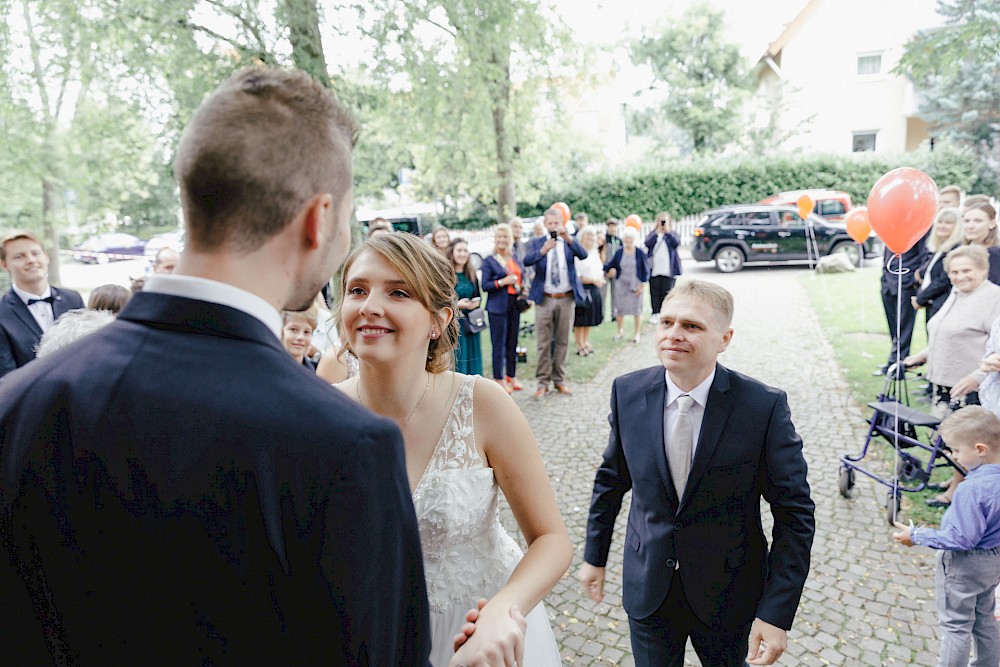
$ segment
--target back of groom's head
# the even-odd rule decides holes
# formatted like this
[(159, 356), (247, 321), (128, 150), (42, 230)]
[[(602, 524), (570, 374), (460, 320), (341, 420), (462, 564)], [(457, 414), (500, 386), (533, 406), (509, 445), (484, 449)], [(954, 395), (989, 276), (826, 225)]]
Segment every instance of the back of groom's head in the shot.
[(329, 192), (337, 202), (349, 194), (352, 186), (351, 153), (358, 132), (351, 116), (321, 84), (301, 71), (255, 67), (241, 70), (224, 82), (198, 107), (182, 134), (175, 162), (175, 175), (178, 181), (187, 230), (187, 246), (199, 251), (252, 252), (280, 232), (312, 197)]

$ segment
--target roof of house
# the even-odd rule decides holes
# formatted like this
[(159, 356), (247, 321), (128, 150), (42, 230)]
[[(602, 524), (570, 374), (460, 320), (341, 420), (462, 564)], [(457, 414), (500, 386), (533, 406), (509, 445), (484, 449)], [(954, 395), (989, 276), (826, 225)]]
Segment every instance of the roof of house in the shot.
[(767, 50), (762, 54), (761, 59), (772, 58), (776, 56), (811, 14), (812, 15), (823, 0), (808, 0), (802, 9), (798, 14), (791, 22), (787, 24), (782, 32), (774, 41), (770, 43)]

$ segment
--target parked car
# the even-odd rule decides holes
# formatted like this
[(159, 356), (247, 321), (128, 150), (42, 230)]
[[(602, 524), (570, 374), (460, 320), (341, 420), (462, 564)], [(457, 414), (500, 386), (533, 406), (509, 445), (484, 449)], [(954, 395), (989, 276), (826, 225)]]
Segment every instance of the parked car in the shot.
[[(810, 227), (820, 256), (838, 252), (846, 254), (855, 266), (860, 266), (862, 259), (859, 247), (847, 234), (844, 224), (824, 219), (812, 213), (803, 221), (794, 205), (778, 206), (757, 204), (720, 207), (704, 212), (693, 231), (692, 257), (697, 261), (714, 261), (719, 272), (728, 273), (739, 271), (746, 262), (766, 261), (770, 262), (801, 261), (809, 259)], [(864, 245), (864, 257), (869, 258), (881, 256), (881, 243), (872, 235)]]
[(152, 260), (161, 249), (168, 247), (177, 251), (178, 253), (183, 252), (185, 240), (185, 235), (184, 231), (174, 231), (154, 235), (146, 242), (144, 254), (148, 258)]
[(110, 261), (139, 258), (144, 255), (146, 243), (134, 235), (117, 232), (109, 232), (90, 237), (73, 248), (73, 258), (78, 261), (89, 263), (106, 264)]
[(797, 205), (798, 200), (804, 195), (808, 195), (814, 202), (813, 213), (828, 220), (842, 221), (847, 211), (851, 209), (853, 204), (850, 196), (847, 192), (822, 189), (805, 189), (778, 193), (760, 201), (761, 204), (784, 205)]

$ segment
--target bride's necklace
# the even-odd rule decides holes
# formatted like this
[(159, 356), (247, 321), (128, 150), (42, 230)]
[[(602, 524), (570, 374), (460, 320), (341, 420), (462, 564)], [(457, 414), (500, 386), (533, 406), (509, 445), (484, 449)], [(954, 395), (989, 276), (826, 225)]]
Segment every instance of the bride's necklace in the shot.
[[(419, 399), (404, 421), (399, 424), (400, 428), (405, 427), (410, 421), (421, 404), (429, 389), (431, 382), (431, 374), (427, 373), (427, 383)], [(356, 385), (356, 391), (358, 399), (362, 406), (370, 410), (372, 410), (366, 404), (363, 399), (360, 392), (360, 378)]]

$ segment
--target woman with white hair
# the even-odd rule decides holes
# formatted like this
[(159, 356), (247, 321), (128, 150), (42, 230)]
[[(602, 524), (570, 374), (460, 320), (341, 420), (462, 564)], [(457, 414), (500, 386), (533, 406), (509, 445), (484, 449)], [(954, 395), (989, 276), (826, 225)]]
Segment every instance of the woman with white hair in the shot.
[(622, 235), (623, 245), (603, 267), (607, 276), (614, 279), (612, 317), (617, 321), (617, 333), (613, 339), (617, 341), (622, 340), (624, 317), (630, 314), (634, 319), (634, 335), (633, 342), (640, 343), (643, 286), (649, 279), (648, 261), (645, 253), (637, 251), (638, 232), (630, 227), (626, 227)]

